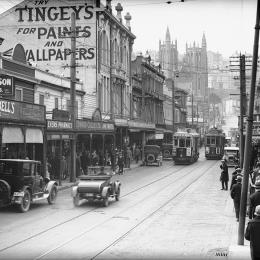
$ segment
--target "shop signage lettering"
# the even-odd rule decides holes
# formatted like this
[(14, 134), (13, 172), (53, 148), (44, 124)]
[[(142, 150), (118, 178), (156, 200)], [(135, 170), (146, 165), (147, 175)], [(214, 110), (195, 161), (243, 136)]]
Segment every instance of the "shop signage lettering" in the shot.
[[(84, 13), (83, 14), (83, 19), (87, 20), (92, 18), (93, 16), (93, 9), (94, 7), (87, 4), (83, 5), (75, 6), (52, 6), (28, 7), (26, 4), (24, 7), (20, 8), (16, 8), (15, 10), (18, 14), (18, 22), (21, 22), (20, 23), (25, 21), (30, 22), (37, 22), (42, 21), (40, 22), (51, 21), (66, 21), (71, 20), (71, 16), (70, 14), (71, 12), (75, 12), (75, 16), (76, 20), (80, 20), (80, 14)], [(42, 4), (48, 4), (49, 1), (35, 1), (35, 5), (40, 4), (39, 2), (42, 2)]]
[(72, 129), (72, 124), (71, 122), (55, 121), (51, 120), (47, 120), (47, 128), (58, 129)]
[(89, 121), (77, 120), (76, 123), (76, 127), (81, 130), (85, 130), (98, 131), (106, 131), (110, 130), (114, 131), (114, 125), (111, 123), (101, 122)]
[(0, 112), (5, 112), (9, 114), (14, 114), (15, 110), (15, 104), (14, 102), (6, 101), (1, 101), (0, 99)]
[[(40, 44), (33, 47), (25, 47), (27, 61), (35, 62), (64, 61), (70, 60), (71, 51), (67, 44), (70, 42), (71, 32), (71, 27), (68, 26), (71, 20), (71, 13), (74, 12), (77, 23), (76, 30), (76, 36), (79, 39), (88, 39), (93, 38), (92, 34), (94, 33), (95, 27), (91, 20), (94, 20), (94, 7), (91, 0), (89, 3), (80, 3), (77, 5), (62, 5), (65, 4), (57, 0), (58, 1), (50, 1), (46, 0), (42, 1), (35, 1), (30, 4), (15, 9), (16, 20), (19, 27), (16, 31), (16, 35), (19, 37), (25, 37), (30, 36), (30, 37), (38, 40)], [(87, 60), (94, 60), (95, 56), (95, 48), (82, 44), (76, 51), (76, 60), (86, 61)]]
[(3, 96), (8, 96), (13, 95), (13, 78), (7, 75), (0, 75), (0, 95)]

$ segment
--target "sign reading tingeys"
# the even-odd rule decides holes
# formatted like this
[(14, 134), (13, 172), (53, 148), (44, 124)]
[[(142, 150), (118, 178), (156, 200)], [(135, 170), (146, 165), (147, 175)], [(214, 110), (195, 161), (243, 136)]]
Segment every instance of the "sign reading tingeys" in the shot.
[(7, 75), (0, 75), (0, 96), (9, 96), (13, 95), (13, 78)]
[[(70, 48), (70, 38), (69, 38), (71, 30), (71, 13), (75, 11), (77, 37), (81, 42), (80, 47), (77, 48), (76, 55), (76, 60), (92, 60), (95, 56), (95, 51), (93, 37), (95, 25), (94, 19), (94, 10), (93, 1), (74, 1), (76, 2), (62, 1), (46, 0), (44, 1), (32, 1), (15, 9), (17, 29), (16, 30), (16, 34), (19, 38), (23, 38), (26, 42), (25, 47), (27, 60), (35, 62), (48, 61), (65, 61), (70, 60), (71, 51)], [(83, 37), (89, 44), (83, 44), (84, 42)], [(30, 38), (33, 42), (28, 42)], [(32, 43), (37, 43), (36, 45)]]

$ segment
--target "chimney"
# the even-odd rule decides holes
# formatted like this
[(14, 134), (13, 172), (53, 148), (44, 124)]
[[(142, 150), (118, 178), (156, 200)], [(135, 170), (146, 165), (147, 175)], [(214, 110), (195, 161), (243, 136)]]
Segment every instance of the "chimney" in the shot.
[(106, 0), (106, 8), (111, 12), (112, 12), (112, 8), (111, 3), (112, 0)]
[(116, 14), (117, 19), (121, 22), (119, 23), (122, 23), (122, 17), (121, 13), (123, 10), (123, 8), (121, 4), (119, 2), (115, 8), (116, 12), (117, 10), (117, 16)]
[(132, 17), (131, 16), (129, 12), (127, 12), (127, 13), (124, 17), (126, 22), (126, 26), (131, 32), (131, 28), (130, 23)]

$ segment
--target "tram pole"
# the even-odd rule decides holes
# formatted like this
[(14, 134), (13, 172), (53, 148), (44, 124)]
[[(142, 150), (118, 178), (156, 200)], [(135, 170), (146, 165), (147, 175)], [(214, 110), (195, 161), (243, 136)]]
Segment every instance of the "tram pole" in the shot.
[(257, 1), (256, 23), (255, 27), (254, 44), (253, 49), (252, 70), (251, 85), (250, 92), (249, 105), (247, 121), (246, 132), (246, 138), (245, 147), (244, 160), (243, 171), (244, 175), (242, 183), (241, 199), (240, 206), (239, 218), (238, 237), (238, 245), (244, 245), (244, 235), (245, 223), (246, 213), (247, 201), (248, 185), (250, 166), (250, 161), (252, 145), (252, 135), (253, 119), (254, 103), (255, 93), (256, 77), (257, 69), (258, 53), (259, 35), (259, 31), (260, 27), (259, 26), (260, 4), (260, 0)]

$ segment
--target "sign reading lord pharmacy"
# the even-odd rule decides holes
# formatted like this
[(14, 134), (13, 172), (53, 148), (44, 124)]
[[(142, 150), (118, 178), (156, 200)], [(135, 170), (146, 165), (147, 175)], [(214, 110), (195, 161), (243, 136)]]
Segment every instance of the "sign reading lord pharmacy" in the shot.
[(1, 52), (6, 53), (11, 52), (15, 44), (20, 43), (25, 47), (27, 61), (40, 67), (48, 68), (55, 73), (60, 73), (69, 74), (69, 67), (71, 56), (71, 33), (71, 15), (74, 11), (76, 20), (76, 59), (78, 64), (90, 68), (95, 66), (96, 46), (96, 25), (95, 0), (59, 1), (61, 0), (26, 0), (21, 3), (8, 10), (0, 15), (0, 35), (4, 40), (1, 46)]

